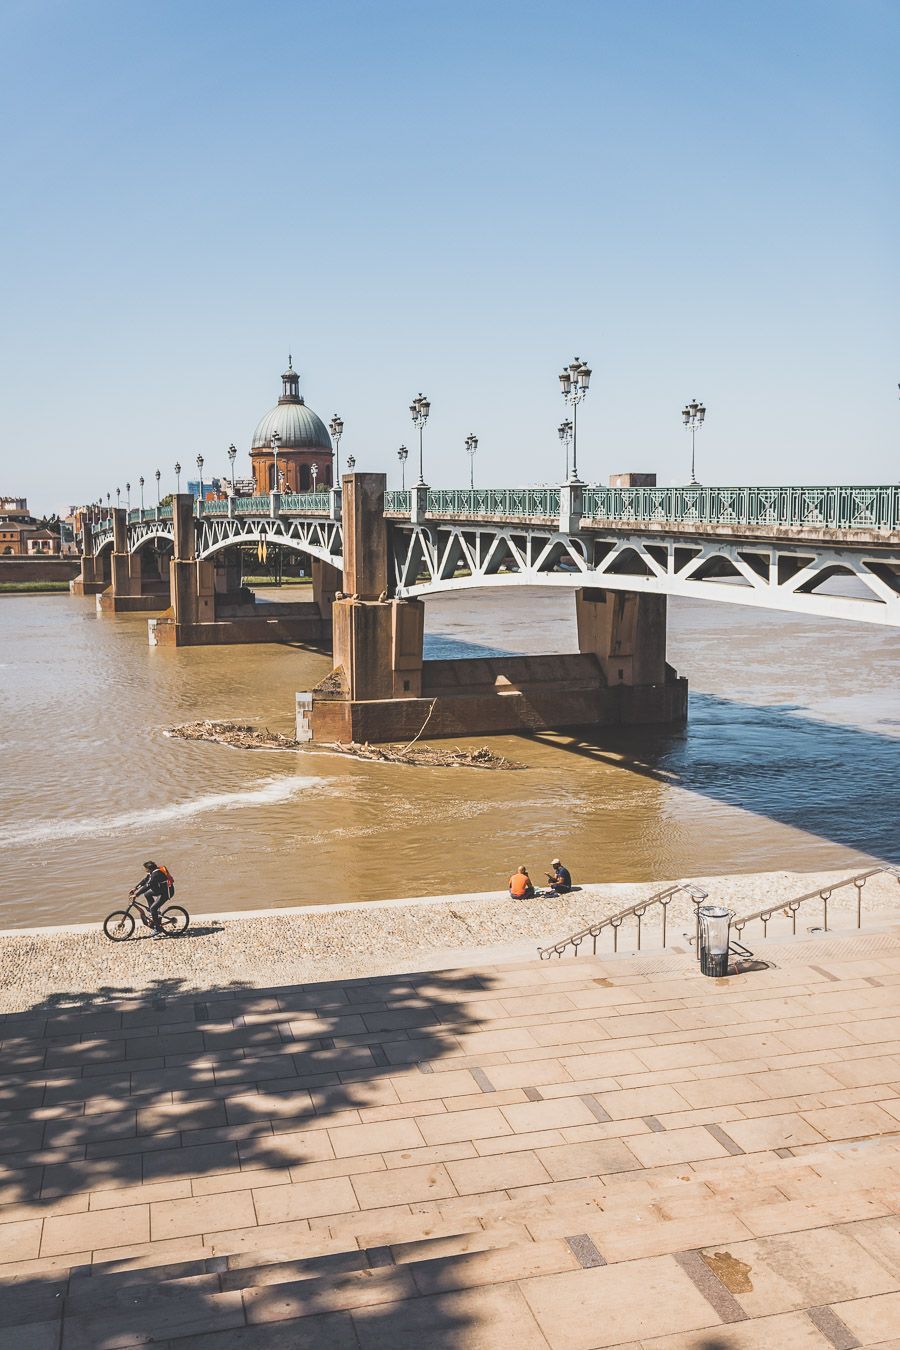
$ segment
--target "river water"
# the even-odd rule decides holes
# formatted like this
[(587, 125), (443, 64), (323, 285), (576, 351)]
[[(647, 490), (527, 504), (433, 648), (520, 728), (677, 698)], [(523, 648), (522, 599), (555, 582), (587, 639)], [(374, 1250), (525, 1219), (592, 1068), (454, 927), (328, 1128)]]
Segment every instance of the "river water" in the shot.
[[(578, 881), (636, 881), (726, 873), (843, 867), (874, 855), (900, 862), (900, 684), (897, 680), (900, 632), (866, 624), (808, 619), (711, 602), (670, 601), (669, 660), (691, 681), (690, 724), (679, 732), (491, 738), (492, 749), (529, 766), (522, 772), (417, 768), (361, 762), (315, 750), (293, 753), (239, 751), (166, 737), (172, 725), (205, 717), (243, 721), (292, 732), (294, 691), (311, 688), (331, 667), (323, 655), (280, 645), (165, 650), (148, 647), (145, 617), (98, 616), (93, 599), (37, 595), (0, 598), (0, 926), (28, 926), (102, 918), (137, 878), (147, 856), (169, 864), (184, 902), (195, 912), (499, 889), (520, 861), (540, 876), (551, 856), (562, 855)], [(426, 656), (477, 655), (494, 650), (544, 652), (575, 650), (573, 598), (554, 591), (460, 593), (427, 601)]]

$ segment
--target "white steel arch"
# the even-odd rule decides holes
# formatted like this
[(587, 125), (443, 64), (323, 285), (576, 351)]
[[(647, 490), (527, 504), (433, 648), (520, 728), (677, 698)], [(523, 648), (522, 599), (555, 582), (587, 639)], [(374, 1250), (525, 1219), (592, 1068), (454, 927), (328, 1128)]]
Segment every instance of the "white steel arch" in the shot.
[(306, 519), (291, 517), (230, 518), (220, 516), (207, 518), (197, 523), (197, 558), (207, 559), (230, 547), (265, 543), (279, 546), (320, 559), (339, 569), (343, 568), (341, 523), (328, 519)]
[[(397, 597), (421, 597), (450, 591), (502, 586), (544, 586), (641, 592), (711, 600), (831, 618), (850, 619), (900, 627), (900, 548), (840, 547), (819, 543), (733, 540), (665, 533), (607, 532), (569, 534), (554, 529), (523, 526), (449, 523), (408, 527), (395, 523), (392, 535), (393, 586)], [(856, 597), (816, 593), (818, 587), (839, 574), (855, 578), (859, 593)]]

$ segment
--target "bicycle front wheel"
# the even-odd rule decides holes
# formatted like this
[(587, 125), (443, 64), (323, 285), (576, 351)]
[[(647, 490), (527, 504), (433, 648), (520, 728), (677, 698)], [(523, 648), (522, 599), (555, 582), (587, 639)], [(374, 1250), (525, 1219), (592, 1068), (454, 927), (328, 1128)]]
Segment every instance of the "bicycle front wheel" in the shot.
[(189, 914), (182, 906), (169, 906), (160, 913), (160, 919), (162, 930), (169, 935), (177, 935), (184, 932), (189, 924)]
[(131, 937), (134, 932), (135, 926), (134, 918), (129, 911), (115, 911), (106, 918), (103, 925), (103, 931), (108, 939), (115, 942), (124, 941)]

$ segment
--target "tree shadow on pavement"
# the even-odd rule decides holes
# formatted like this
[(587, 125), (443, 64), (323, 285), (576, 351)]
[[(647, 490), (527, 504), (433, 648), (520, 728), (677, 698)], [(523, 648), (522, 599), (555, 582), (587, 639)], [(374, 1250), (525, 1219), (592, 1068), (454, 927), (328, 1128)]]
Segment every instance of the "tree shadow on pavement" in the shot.
[(111, 986), (83, 994), (55, 995), (0, 1022), (0, 1328), (30, 1350), (100, 1350), (149, 1342), (188, 1347), (296, 1347), (465, 1346), (473, 1325), (471, 1297), (440, 1286), (443, 1258), (430, 1259), (418, 1285), (409, 1264), (396, 1263), (396, 1241), (418, 1239), (429, 1225), (413, 1216), (457, 1192), (413, 1119), (443, 1112), (441, 1076), (466, 1065), (464, 1038), (489, 1015), (490, 977), (464, 972), (425, 973), (291, 987), (252, 988), (238, 983), (196, 991), (177, 979), (159, 980), (143, 991)]

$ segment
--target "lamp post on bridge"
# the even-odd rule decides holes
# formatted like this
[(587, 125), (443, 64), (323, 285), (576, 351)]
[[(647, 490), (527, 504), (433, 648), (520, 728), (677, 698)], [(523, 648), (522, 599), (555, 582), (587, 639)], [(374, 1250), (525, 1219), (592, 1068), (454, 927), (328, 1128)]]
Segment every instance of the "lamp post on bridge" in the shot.
[(333, 416), (329, 425), (329, 429), (335, 448), (335, 467), (336, 471), (335, 476), (336, 482), (340, 484), (340, 472), (339, 447), (344, 425), (343, 421), (336, 412)]
[(315, 461), (311, 466), (312, 493), (315, 494), (319, 467)]
[(174, 469), (176, 476), (176, 493), (180, 495), (180, 480), (181, 466), (179, 462), (175, 462)]
[(401, 466), (401, 490), (405, 492), (405, 465), (408, 458), (409, 451), (405, 445), (401, 445), (397, 452), (398, 459)]
[(568, 367), (559, 374), (562, 395), (566, 404), (572, 406), (572, 466), (571, 477), (566, 480), (575, 483), (579, 482), (577, 464), (577, 406), (587, 396), (592, 371), (582, 359), (576, 356)]
[(567, 419), (560, 424), (558, 429), (558, 433), (561, 444), (564, 446), (565, 456), (565, 479), (568, 480), (569, 472), (569, 448), (571, 444), (573, 425), (571, 421)]
[(232, 497), (236, 496), (235, 477), (235, 463), (237, 452), (236, 446), (232, 443), (228, 447), (227, 456), (230, 463), (231, 481)]
[(116, 491), (117, 505), (117, 509), (120, 509), (121, 489), (117, 486), (115, 490)]
[(699, 486), (695, 473), (695, 438), (697, 431), (701, 430), (703, 426), (707, 408), (696, 400), (684, 406), (682, 410), (683, 425), (691, 434), (691, 486)]
[(270, 440), (270, 445), (273, 452), (274, 465), (273, 470), (272, 484), (270, 489), (270, 493), (279, 491), (278, 475), (278, 449), (281, 438), (279, 433), (276, 431), (272, 433)]
[(203, 494), (203, 475), (204, 457), (199, 453), (196, 460), (199, 478), (199, 494), (198, 498), (199, 504), (199, 509), (202, 510)]
[(419, 437), (419, 476), (417, 486), (426, 486), (423, 471), (423, 431), (430, 412), (430, 402), (425, 395), (419, 392), (410, 405), (410, 411), (414, 426), (418, 429)]
[(145, 480), (142, 474), (139, 479), (140, 496), (141, 506), (141, 517), (143, 520), (144, 504), (144, 490)]
[(470, 460), (470, 490), (474, 490), (474, 460), (478, 445), (478, 439), (473, 432), (465, 440), (465, 448)]
[(130, 498), (131, 486), (130, 482), (126, 482), (126, 508), (130, 514)]
[(157, 506), (159, 509), (160, 503), (160, 486), (161, 472), (159, 468), (155, 472), (155, 476), (157, 492)]

